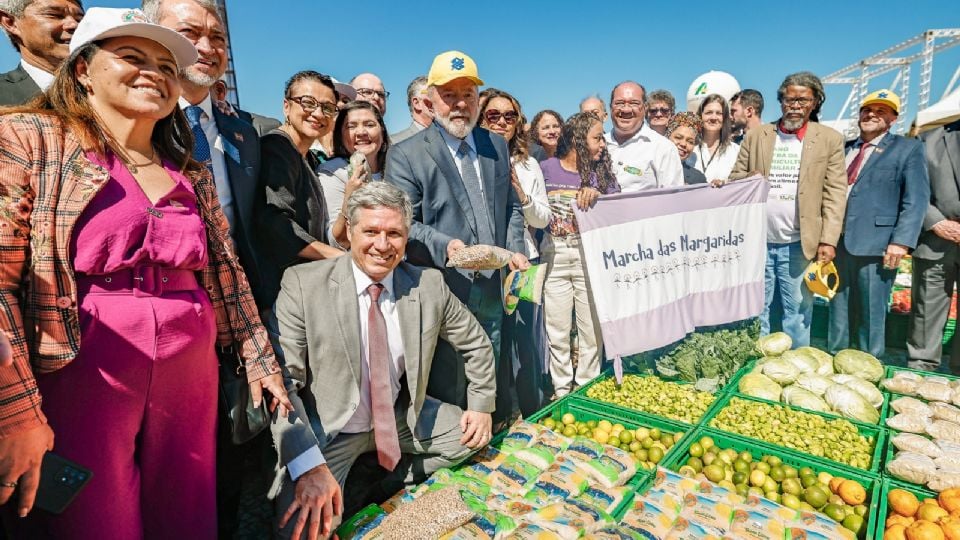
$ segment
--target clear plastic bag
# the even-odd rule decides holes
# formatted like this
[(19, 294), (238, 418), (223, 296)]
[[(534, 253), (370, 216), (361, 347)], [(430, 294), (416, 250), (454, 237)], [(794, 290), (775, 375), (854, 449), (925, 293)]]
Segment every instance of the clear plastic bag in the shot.
[(947, 440), (934, 440), (935, 444), (940, 447), (943, 453), (960, 454), (960, 443)]
[(933, 441), (921, 435), (910, 433), (900, 433), (893, 436), (890, 441), (899, 451), (911, 452), (924, 455), (933, 458), (938, 458), (944, 454), (943, 450)]
[(925, 416), (909, 413), (901, 413), (886, 419), (887, 426), (898, 431), (910, 433), (927, 433), (927, 429), (931, 420)]
[(939, 472), (952, 473), (956, 473), (960, 474), (960, 455), (956, 454), (945, 454), (934, 460)]
[(886, 469), (888, 473), (901, 480), (918, 484), (925, 484), (936, 476), (937, 472), (937, 468), (935, 462), (930, 458), (923, 455), (910, 452), (899, 452), (893, 460), (887, 463)]
[(927, 433), (936, 439), (941, 439), (960, 443), (960, 425), (944, 420), (932, 420), (927, 427)]
[(496, 270), (505, 266), (510, 260), (513, 253), (503, 248), (483, 244), (479, 244), (465, 247), (455, 251), (449, 259), (446, 266), (474, 270)]
[(896, 413), (909, 413), (916, 414), (927, 417), (933, 417), (933, 412), (930, 408), (930, 406), (922, 401), (912, 397), (901, 397), (891, 401), (890, 406)]
[(948, 403), (934, 402), (929, 405), (935, 419), (946, 420), (960, 425), (960, 409)]
[(941, 471), (935, 476), (927, 482), (927, 487), (934, 491), (939, 492), (949, 489), (956, 488), (960, 488), (960, 473), (956, 473)]
[(954, 388), (954, 389), (951, 395), (951, 402), (955, 405), (960, 406), (960, 388)]
[(919, 385), (916, 390), (916, 395), (928, 401), (938, 401), (949, 402), (952, 396), (953, 390), (946, 381), (942, 382), (930, 380), (934, 377), (928, 377), (924, 382)]
[(881, 386), (888, 391), (905, 395), (916, 395), (916, 390), (922, 380), (909, 377), (896, 376), (882, 381), (881, 382)]

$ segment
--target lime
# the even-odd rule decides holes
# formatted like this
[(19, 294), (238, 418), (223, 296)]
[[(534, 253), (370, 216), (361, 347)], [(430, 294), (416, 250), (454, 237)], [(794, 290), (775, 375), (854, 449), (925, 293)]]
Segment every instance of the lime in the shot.
[(624, 425), (619, 423), (614, 423), (616, 424), (613, 424), (612, 430), (618, 431), (622, 431), (626, 429)]
[(842, 522), (843, 527), (851, 531), (859, 537), (864, 533), (864, 521), (863, 517), (855, 514), (849, 515), (844, 518)]
[(846, 515), (844, 511), (842, 506), (837, 505), (832, 503), (826, 505), (823, 509), (823, 513), (832, 519), (837, 522), (842, 522)]
[(644, 449), (640, 449), (634, 453), (638, 460), (642, 462), (647, 462), (648, 460), (648, 451)]
[(778, 492), (774, 491), (768, 491), (764, 494), (765, 498), (766, 498), (776, 503), (780, 503), (781, 501), (781, 496)]
[(782, 482), (781, 487), (782, 492), (787, 493), (798, 496), (803, 492), (803, 487), (799, 480), (795, 478), (787, 478)]
[(742, 459), (738, 459), (733, 463), (733, 467), (736, 472), (745, 473), (750, 472), (750, 467), (749, 462), (743, 461)]
[(716, 458), (715, 454), (711, 453), (706, 453), (702, 458), (702, 460), (705, 465), (709, 465), (713, 463), (713, 462)]
[(575, 427), (571, 425), (566, 425), (563, 430), (563, 435), (567, 437), (573, 437), (577, 435), (577, 431)]
[(827, 493), (818, 485), (813, 485), (806, 488), (804, 492), (804, 500), (813, 507), (818, 509), (823, 507), (827, 503), (828, 497)]
[(748, 451), (744, 451), (739, 454), (739, 459), (747, 463), (753, 462), (753, 458), (752, 454)]
[(650, 430), (649, 436), (655, 440), (659, 440), (661, 437), (661, 430), (658, 428), (654, 428)]
[(577, 432), (579, 435), (583, 435), (589, 432), (591, 430), (586, 425), (582, 425), (577, 428)]
[(718, 482), (724, 478), (724, 472), (723, 468), (717, 465), (709, 465), (703, 468), (703, 472), (707, 479), (714, 483)]
[(629, 449), (631, 452), (635, 452), (640, 449), (642, 448), (642, 447), (639, 441), (633, 440), (635, 441), (630, 442), (629, 445)]
[(766, 460), (767, 463), (772, 467), (774, 467), (782, 465), (782, 459), (776, 456), (765, 456)]
[(712, 438), (707, 436), (700, 438), (700, 444), (703, 448), (704, 450), (708, 450), (712, 447), (714, 446), (714, 442)]
[(862, 517), (865, 516), (866, 513), (868, 509), (866, 505), (861, 504), (859, 505), (854, 506), (854, 513)]
[(816, 476), (816, 473), (809, 467), (804, 467), (800, 469), (799, 473), (800, 477), (809, 476)]
[(789, 465), (784, 465), (782, 468), (784, 472), (785, 478), (798, 478), (798, 473), (797, 469)]
[(549, 429), (553, 430), (556, 426), (556, 421), (552, 418), (548, 417), (543, 420), (543, 425)]
[(653, 439), (649, 437), (645, 438), (645, 439), (641, 440), (641, 445), (644, 449), (648, 449), (652, 447), (654, 443)]
[(627, 430), (623, 430), (619, 435), (620, 442), (628, 444), (634, 441), (633, 432)]
[(694, 457), (700, 457), (704, 455), (704, 450), (702, 446), (697, 442), (691, 444), (689, 451), (689, 454)]
[(612, 425), (609, 421), (604, 419), (605, 420), (600, 420), (597, 424), (597, 428), (603, 431), (605, 431), (609, 433), (612, 429)]
[(762, 462), (758, 462), (756, 466), (756, 469), (761, 471), (765, 473), (769, 473), (771, 469), (771, 466), (767, 463)]
[(765, 473), (759, 470), (755, 470), (751, 472), (749, 477), (749, 481), (752, 486), (758, 487), (763, 486), (767, 478)]
[(702, 460), (696, 457), (690, 457), (687, 461), (687, 465), (693, 468), (698, 472), (700, 472), (704, 466)]
[(650, 432), (649, 428), (642, 427), (635, 429), (635, 438), (641, 440), (649, 437)]
[(593, 432), (593, 439), (597, 442), (602, 444), (606, 444), (609, 439), (609, 433), (603, 430), (599, 429)]
[(744, 497), (748, 494), (749, 490), (748, 486), (744, 483), (738, 483), (740, 484), (736, 484), (736, 490), (737, 494)]
[(587, 426), (591, 429), (595, 429), (597, 427), (598, 423), (596, 420), (591, 420), (593, 419), (586, 421)]
[(576, 420), (573, 414), (571, 413), (567, 413), (562, 416), (561, 420), (564, 425), (568, 425), (573, 424)]
[(765, 492), (779, 492), (780, 488), (779, 484), (770, 477), (768, 476), (762, 486)]
[(648, 460), (654, 464), (658, 464), (662, 459), (664, 455), (663, 451), (657, 447), (652, 447), (648, 452)]
[(779, 483), (784, 481), (786, 477), (783, 468), (778, 465), (772, 467), (769, 474), (770, 478)]
[(805, 476), (801, 475), (800, 480), (804, 488), (808, 488), (815, 485), (819, 485), (816, 476), (810, 475)]
[(697, 474), (696, 470), (689, 466), (685, 465), (681, 466), (678, 472), (681, 476), (692, 478)]
[(796, 510), (800, 508), (801, 501), (799, 499), (796, 495), (788, 493), (784, 493), (781, 498), (781, 504), (791, 509)]

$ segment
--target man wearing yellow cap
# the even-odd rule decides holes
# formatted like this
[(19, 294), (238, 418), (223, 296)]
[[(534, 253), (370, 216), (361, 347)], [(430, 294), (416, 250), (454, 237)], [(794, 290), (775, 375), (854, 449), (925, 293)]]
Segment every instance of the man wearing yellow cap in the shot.
[(837, 247), (836, 265), (839, 273), (839, 289), (831, 302), (828, 347), (832, 353), (851, 347), (853, 339), (858, 343), (857, 348), (878, 357), (884, 353), (887, 304), (900, 260), (916, 245), (930, 193), (923, 147), (919, 141), (888, 133), (898, 118), (900, 99), (894, 92), (884, 89), (869, 94), (862, 102), (859, 113), (860, 138), (846, 144), (845, 157), (848, 181), (848, 196), (843, 231)]
[[(499, 355), (501, 326), (503, 320), (501, 271), (474, 271), (447, 267), (448, 260), (456, 251), (468, 245), (495, 245), (513, 252), (509, 265), (511, 270), (530, 267), (524, 252), (524, 222), (520, 202), (510, 183), (511, 171), (508, 148), (505, 139), (477, 126), (479, 111), (478, 86), (483, 84), (473, 59), (459, 51), (447, 51), (435, 58), (428, 74), (425, 102), (434, 113), (434, 122), (426, 129), (389, 148), (384, 178), (405, 191), (413, 203), (414, 215), (407, 248), (407, 259), (412, 264), (440, 269), (449, 288), (472, 312), (488, 335), (495, 351)], [(464, 377), (464, 360), (452, 349), (441, 342), (437, 347), (428, 392), (431, 396), (470, 410), (477, 410), (471, 403), (473, 394)], [(502, 364), (497, 357), (497, 396), (494, 422), (505, 420), (510, 413), (510, 366)]]

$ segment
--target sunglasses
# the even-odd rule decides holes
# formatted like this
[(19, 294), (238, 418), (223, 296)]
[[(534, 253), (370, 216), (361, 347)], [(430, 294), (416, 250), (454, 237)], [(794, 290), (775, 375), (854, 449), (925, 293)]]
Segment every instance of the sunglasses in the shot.
[(491, 109), (486, 111), (484, 115), (485, 118), (488, 123), (493, 124), (499, 122), (501, 118), (508, 124), (515, 124), (519, 118), (519, 114), (515, 111), (509, 111), (503, 112)]
[(295, 97), (289, 97), (288, 100), (298, 103), (306, 114), (311, 114), (319, 108), (324, 116), (329, 117), (333, 117), (337, 115), (339, 108), (335, 105), (328, 102), (321, 102), (310, 96), (299, 96)]
[(647, 110), (651, 116), (655, 116), (660, 115), (667, 116), (671, 115), (673, 111), (668, 108), (651, 108)]

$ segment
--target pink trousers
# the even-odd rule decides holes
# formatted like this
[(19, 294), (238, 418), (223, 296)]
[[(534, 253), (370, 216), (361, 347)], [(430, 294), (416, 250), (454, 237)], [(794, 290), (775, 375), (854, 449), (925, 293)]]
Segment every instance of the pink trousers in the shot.
[(104, 278), (84, 278), (80, 283), (82, 343), (79, 356), (64, 369), (38, 377), (43, 409), (55, 434), (55, 452), (93, 471), (92, 479), (62, 515), (57, 516), (34, 510), (23, 523), (26, 538), (139, 540), (144, 539), (216, 539), (215, 444), (218, 369), (214, 348), (216, 336), (215, 320), (209, 298), (203, 289), (169, 292), (120, 289), (95, 282)]

